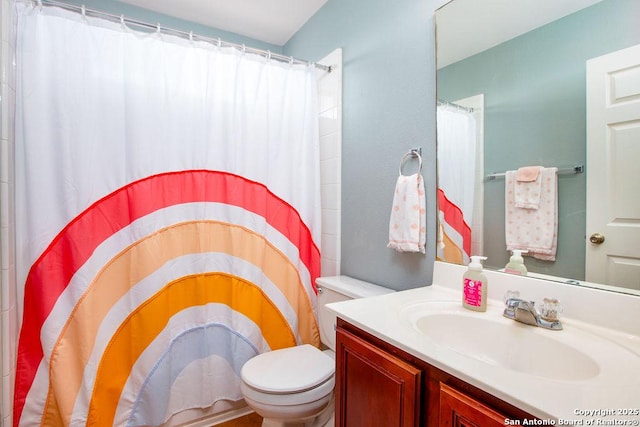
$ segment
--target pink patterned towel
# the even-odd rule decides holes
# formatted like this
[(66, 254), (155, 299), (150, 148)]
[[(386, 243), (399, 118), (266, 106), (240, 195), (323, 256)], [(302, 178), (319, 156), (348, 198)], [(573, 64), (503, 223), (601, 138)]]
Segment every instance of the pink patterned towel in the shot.
[(389, 227), (389, 242), (387, 247), (392, 248), (400, 252), (418, 252), (425, 253), (426, 229), (426, 203), (423, 178), (420, 174), (414, 174), (409, 176), (400, 175), (397, 181), (394, 195)]
[(542, 168), (539, 178), (541, 182), (539, 206), (538, 210), (517, 207), (515, 202), (516, 172), (512, 171), (507, 172), (505, 178), (505, 229), (507, 250), (510, 251), (515, 249), (528, 250), (528, 255), (543, 260), (555, 261), (557, 248), (558, 205), (557, 182), (557, 168)]
[[(540, 206), (541, 194), (542, 188), (541, 167), (527, 167), (518, 169), (515, 174), (514, 191), (514, 205), (519, 208), (537, 210)], [(520, 179), (521, 175), (525, 179)]]
[(538, 179), (540, 172), (542, 168), (541, 166), (529, 166), (525, 167), (522, 167), (517, 170), (516, 176), (516, 180), (520, 182), (530, 182), (535, 181)]

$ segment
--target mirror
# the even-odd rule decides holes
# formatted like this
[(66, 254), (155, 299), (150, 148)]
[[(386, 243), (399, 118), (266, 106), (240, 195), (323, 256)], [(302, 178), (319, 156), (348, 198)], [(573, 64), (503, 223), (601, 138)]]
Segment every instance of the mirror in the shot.
[[(466, 263), (464, 257), (446, 255), (447, 249), (466, 246), (469, 255), (486, 255), (485, 267), (502, 270), (509, 260), (505, 239), (505, 172), (528, 166), (558, 167), (557, 184), (557, 245), (555, 262), (525, 256), (525, 264), (530, 274), (569, 283), (580, 284), (640, 295), (640, 283), (636, 281), (639, 289), (585, 282), (587, 168), (586, 141), (586, 60), (640, 43), (639, 2), (631, 0), (453, 0), (436, 11), (438, 126), (438, 200), (440, 224), (438, 257), (443, 260)], [(474, 117), (472, 126), (456, 124), (454, 128), (473, 135), (476, 146), (468, 149), (446, 149), (444, 142), (447, 132), (442, 125), (440, 112), (448, 109), (463, 112)], [(454, 219), (444, 217), (443, 206), (449, 201), (441, 193), (442, 185), (458, 187), (454, 190), (472, 219), (466, 224), (472, 237), (470, 243), (464, 243), (464, 232), (457, 233), (446, 229)], [(460, 182), (470, 165), (476, 166), (469, 183)], [(473, 159), (468, 158), (472, 150), (476, 153)]]

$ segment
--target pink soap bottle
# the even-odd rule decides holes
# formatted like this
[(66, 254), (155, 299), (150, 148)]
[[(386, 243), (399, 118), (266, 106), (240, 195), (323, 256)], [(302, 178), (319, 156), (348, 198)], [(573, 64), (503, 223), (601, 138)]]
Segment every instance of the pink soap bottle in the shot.
[(487, 279), (483, 272), (483, 267), (481, 261), (486, 259), (486, 257), (480, 256), (471, 256), (471, 261), (468, 266), (468, 270), (463, 274), (463, 307), (471, 310), (483, 312), (486, 311), (487, 287), (488, 286)]

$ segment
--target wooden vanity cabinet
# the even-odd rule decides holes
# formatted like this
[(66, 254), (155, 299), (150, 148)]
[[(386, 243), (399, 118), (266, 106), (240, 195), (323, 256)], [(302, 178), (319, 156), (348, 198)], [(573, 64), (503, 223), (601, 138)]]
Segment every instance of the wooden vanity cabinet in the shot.
[(457, 426), (472, 427), (496, 427), (505, 425), (505, 421), (508, 417), (494, 410), (473, 398), (440, 382), (439, 423), (440, 427), (453, 427)]
[(336, 333), (336, 348), (335, 427), (412, 427), (416, 426), (433, 427), (488, 427), (509, 425), (507, 421), (535, 420), (533, 416), (433, 366), (362, 330), (339, 318)]
[(384, 350), (343, 329), (337, 329), (336, 374), (336, 426), (360, 426), (413, 427), (419, 425), (419, 415), (422, 373), (420, 369)]

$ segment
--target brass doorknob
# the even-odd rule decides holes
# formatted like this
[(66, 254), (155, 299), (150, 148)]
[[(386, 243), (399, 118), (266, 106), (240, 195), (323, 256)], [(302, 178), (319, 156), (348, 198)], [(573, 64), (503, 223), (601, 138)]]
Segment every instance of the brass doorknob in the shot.
[(595, 233), (591, 235), (589, 239), (591, 243), (596, 244), (602, 244), (605, 240), (605, 236), (599, 233)]

